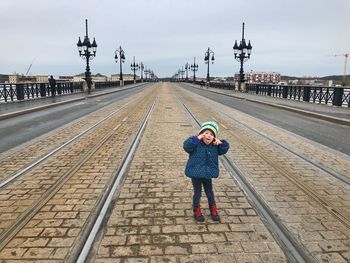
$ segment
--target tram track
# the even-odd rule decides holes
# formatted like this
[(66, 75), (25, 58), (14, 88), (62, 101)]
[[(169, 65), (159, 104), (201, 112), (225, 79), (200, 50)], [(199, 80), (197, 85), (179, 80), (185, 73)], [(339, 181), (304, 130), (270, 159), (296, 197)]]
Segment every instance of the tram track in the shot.
[(0, 190), (8, 184), (12, 182), (17, 178), (20, 176), (24, 175), (24, 174), (32, 169), (65, 147), (74, 142), (81, 137), (87, 133), (100, 125), (108, 120), (116, 114), (127, 107), (133, 101), (130, 101), (118, 109), (109, 114), (105, 117), (86, 129), (81, 132), (61, 145), (60, 145), (44, 155), (37, 160), (29, 164), (29, 165), (17, 172), (8, 176), (2, 180), (0, 182)]
[[(252, 138), (245, 138), (248, 137), (241, 132), (239, 132), (239, 136), (228, 128), (228, 132), (238, 141), (242, 142), (246, 146), (260, 158), (271, 167), (290, 181), (301, 190), (324, 208), (332, 215), (349, 229), (350, 229), (350, 215), (346, 214), (343, 209), (339, 208), (329, 201), (324, 197), (320, 196), (317, 192), (299, 177), (298, 178), (295, 174), (291, 174), (291, 171), (282, 166), (273, 158), (269, 157), (270, 152), (264, 150), (264, 148), (258, 145), (252, 143)], [(270, 142), (274, 142), (274, 140), (265, 135), (263, 136), (252, 129), (249, 130), (262, 137)], [(213, 110), (213, 111), (228, 117), (228, 114), (223, 114), (223, 112), (213, 108), (212, 105), (207, 104), (205, 105)], [(341, 180), (340, 183), (343, 184), (338, 186), (339, 190), (344, 184), (345, 190), (348, 185), (346, 180)], [(320, 169), (312, 162), (307, 161), (308, 165), (314, 166), (310, 169)], [(284, 147), (280, 146), (283, 149), (288, 151), (288, 153), (294, 154), (288, 147)], [(333, 174), (328, 174), (327, 170), (321, 170), (328, 176), (333, 177)], [(237, 123), (232, 117), (229, 117), (230, 121), (234, 121)], [(280, 145), (276, 143), (275, 145), (278, 147)], [(324, 192), (327, 192), (327, 189), (324, 189)], [(296, 158), (299, 158), (298, 154)], [(302, 161), (305, 161), (302, 157)], [(244, 127), (247, 128), (245, 124)], [(334, 177), (337, 179), (339, 177)]]
[(287, 145), (285, 145), (275, 140), (254, 128), (253, 128), (242, 122), (233, 118), (228, 114), (222, 111), (218, 110), (217, 110), (219, 113), (225, 116), (230, 119), (234, 122), (245, 127), (246, 128), (269, 141), (277, 146), (282, 148), (294, 155), (305, 161), (311, 165), (312, 165), (324, 172), (330, 176), (340, 181), (348, 186), (350, 186), (350, 177), (347, 176), (343, 174), (338, 173), (323, 165), (321, 165), (315, 162), (306, 156), (298, 153), (292, 149)]
[[(250, 184), (245, 178), (244, 174), (240, 170), (236, 164), (225, 155), (220, 157), (220, 159), (226, 169), (234, 180), (237, 181), (247, 196), (253, 206), (261, 217), (263, 218), (267, 225), (267, 227), (271, 232), (281, 247), (285, 254), (291, 262), (313, 262), (315, 261), (312, 256), (296, 239), (288, 230), (281, 221), (261, 198)], [(198, 127), (200, 127), (201, 123), (199, 120), (185, 103), (178, 98), (179, 102), (184, 108), (190, 117), (191, 117)]]
[(121, 163), (117, 172), (114, 174), (111, 186), (104, 194), (102, 200), (98, 206), (98, 212), (90, 222), (90, 226), (85, 233), (81, 239), (86, 241), (79, 243), (80, 245), (75, 248), (73, 254), (72, 252), (67, 262), (76, 262), (81, 263), (86, 262), (87, 257), (88, 257), (103, 222), (107, 220), (107, 214), (113, 200), (115, 194), (120, 188), (125, 177), (128, 168), (139, 144), (143, 133), (146, 127), (155, 105), (157, 98), (156, 98), (151, 106), (148, 111), (135, 137)]
[[(236, 143), (235, 147), (240, 150), (234, 151), (237, 155), (240, 151), (242, 155), (239, 159), (236, 167), (243, 168), (243, 177), (256, 193), (263, 199), (265, 204), (281, 222), (282, 226), (288, 230), (293, 239), (298, 240), (301, 246), (310, 253), (310, 244), (299, 238), (309, 231), (303, 226), (297, 229), (293, 228), (293, 222), (291, 225), (289, 217), (299, 218), (306, 211), (310, 211), (312, 220), (326, 225), (330, 222), (337, 226), (337, 230), (345, 236), (349, 236), (350, 223), (349, 208), (343, 200), (347, 200), (346, 195), (348, 192), (349, 187), (343, 180), (339, 180), (326, 172), (298, 157), (292, 154), (283, 147), (276, 145), (272, 146), (271, 141), (250, 130), (234, 121), (225, 114), (206, 99), (199, 101), (194, 96), (187, 96), (189, 92), (185, 92), (184, 100), (189, 103), (198, 116), (207, 116), (200, 121), (208, 120), (208, 116), (222, 125), (226, 136)], [(246, 163), (243, 156), (255, 156), (256, 163), (259, 167), (258, 169), (265, 169), (254, 176), (254, 169), (250, 163)], [(279, 200), (290, 200), (291, 204), (279, 204)], [(271, 182), (272, 193), (265, 190), (269, 189), (267, 182)], [(288, 213), (288, 208), (282, 207), (289, 207), (293, 210), (292, 214)], [(260, 175), (266, 175), (266, 180), (262, 178), (259, 180)], [(287, 160), (290, 164), (287, 165), (281, 160)], [(284, 189), (291, 189), (286, 191), (286, 195), (282, 194)], [(250, 171), (253, 172), (252, 176), (249, 175)], [(303, 223), (307, 225), (308, 220)], [(292, 168), (297, 166), (297, 170)], [(339, 242), (343, 242), (340, 237)], [(293, 158), (293, 164), (290, 163)], [(312, 215), (315, 213), (320, 215)]]
[[(101, 139), (97, 140), (92, 148), (85, 152), (83, 156), (78, 159), (80, 160), (76, 162), (65, 173), (60, 176), (58, 180), (47, 189), (44, 194), (22, 213), (16, 218), (15, 222), (6, 228), (7, 229), (0, 234), (0, 252), (5, 247), (12, 238), (16, 236), (16, 235), (48, 202), (52, 198), (57, 194), (60, 189), (79, 171), (94, 155), (109, 143), (112, 137), (116, 137), (116, 133), (122, 130), (127, 133), (132, 134), (133, 127), (139, 123), (127, 119), (129, 117), (122, 117), (120, 122), (116, 125), (112, 123), (113, 126), (109, 129), (107, 133), (103, 135)], [(114, 181), (116, 179), (107, 180), (106, 189), (109, 189), (110, 182)], [(143, 97), (141, 101), (146, 104), (148, 100)], [(103, 120), (108, 121), (112, 116), (111, 114)], [(139, 115), (138, 108), (133, 111)], [(124, 105), (123, 109), (127, 108), (128, 105)], [(137, 103), (138, 107), (142, 104)], [(112, 113), (116, 114), (118, 111)], [(122, 147), (119, 149), (123, 151)], [(105, 198), (101, 197), (100, 200)], [(128, 124), (131, 121), (131, 125)], [(99, 122), (100, 125), (103, 122)]]
[[(279, 165), (277, 165), (275, 161), (268, 158), (265, 154), (261, 152), (249, 142), (244, 139), (240, 138), (238, 139), (248, 147), (257, 155), (269, 165), (289, 180), (306, 194), (317, 202), (321, 205), (331, 214), (344, 224), (348, 228), (350, 228), (350, 223), (348, 215), (344, 215), (342, 211), (340, 211), (334, 207), (334, 205), (318, 195), (312, 188), (304, 184), (304, 182), (299, 182), (298, 178), (295, 178), (288, 170), (284, 168)], [(237, 139), (239, 137), (235, 136)]]
[[(278, 141), (270, 136), (269, 137), (265, 131), (265, 133), (260, 131), (256, 128), (254, 128), (245, 123), (244, 122), (234, 118), (228, 114), (223, 111), (216, 108), (214, 109), (212, 105), (208, 105), (208, 106), (240, 125), (243, 126), (249, 130), (268, 140), (279, 147), (283, 148), (287, 151), (307, 162), (329, 175), (329, 176), (334, 178), (349, 186), (350, 184), (350, 174), (346, 174), (345, 170), (341, 171), (337, 171), (336, 167), (330, 167), (321, 160), (320, 160), (315, 156), (311, 156), (306, 153), (299, 153), (296, 149), (292, 149), (291, 144), (282, 143)], [(243, 112), (239, 112), (244, 116), (248, 117), (248, 118), (257, 120), (268, 125), (273, 125), (264, 121), (256, 119), (255, 117), (247, 114)], [(331, 161), (338, 157), (339, 159), (339, 156), (332, 157), (328, 156)], [(278, 130), (282, 128), (276, 127)], [(284, 129), (283, 132), (287, 132)], [(222, 95), (225, 96), (227, 95)]]
[[(128, 96), (123, 95), (117, 103), (113, 102), (106, 105), (100, 109), (76, 120), (57, 129), (39, 137), (31, 141), (6, 152), (0, 155), (0, 165), (3, 169), (0, 173), (0, 189), (11, 181), (13, 177), (17, 177), (36, 166), (59, 150), (63, 148), (91, 130), (104, 122), (107, 118), (112, 116), (124, 107), (133, 102), (128, 100)], [(114, 104), (118, 105), (116, 110)], [(137, 98), (140, 95), (136, 95)]]
[(0, 236), (0, 250), (11, 240), (36, 213), (52, 198), (71, 177), (88, 161), (91, 156), (99, 150), (111, 137), (119, 128), (121, 125), (119, 124), (91, 149), (72, 167), (63, 175), (59, 179), (59, 180), (48, 189), (38, 202), (37, 202), (17, 219), (15, 223), (5, 230)]

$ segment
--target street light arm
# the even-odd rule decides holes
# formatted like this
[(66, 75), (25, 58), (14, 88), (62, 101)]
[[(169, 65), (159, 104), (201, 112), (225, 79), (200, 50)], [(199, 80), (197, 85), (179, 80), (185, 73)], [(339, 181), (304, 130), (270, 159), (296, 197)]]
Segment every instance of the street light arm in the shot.
[(250, 41), (251, 40), (249, 40), (247, 48), (248, 56), (248, 58), (250, 58), (252, 47)]

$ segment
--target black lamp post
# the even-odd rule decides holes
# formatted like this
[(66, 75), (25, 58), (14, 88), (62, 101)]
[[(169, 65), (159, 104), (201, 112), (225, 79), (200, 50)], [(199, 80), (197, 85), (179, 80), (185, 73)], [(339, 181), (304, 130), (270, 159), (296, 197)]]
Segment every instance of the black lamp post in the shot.
[(179, 69), (179, 75), (181, 75), (181, 81), (183, 81), (183, 77), (185, 72), (183, 69), (183, 65), (181, 69)]
[(214, 56), (214, 52), (208, 47), (207, 51), (205, 52), (205, 56), (204, 60), (207, 65), (208, 65), (207, 68), (207, 81), (209, 85), (210, 77), (209, 69), (210, 61), (210, 55), (212, 55), (211, 60), (213, 65), (215, 59)]
[(85, 20), (86, 24), (86, 34), (84, 38), (84, 40), (82, 43), (80, 37), (79, 38), (77, 45), (80, 57), (81, 57), (86, 60), (86, 64), (85, 79), (87, 84), (88, 90), (88, 94), (90, 94), (91, 90), (91, 84), (92, 84), (90, 68), (89, 63), (96, 55), (97, 44), (94, 37), (92, 45), (88, 36), (88, 21), (87, 19)]
[(186, 76), (186, 82), (188, 82), (188, 70), (190, 70), (190, 66), (189, 63), (187, 63), (185, 64)]
[(141, 82), (143, 82), (143, 73), (144, 67), (143, 62), (140, 63), (141, 77)]
[(125, 55), (124, 51), (121, 47), (121, 45), (115, 52), (115, 62), (118, 63), (118, 55), (119, 53), (120, 63), (120, 86), (123, 86), (123, 78), (122, 67), (122, 63), (124, 63), (125, 59)]
[(146, 81), (148, 80), (148, 75), (150, 72), (151, 71), (146, 68), (144, 71), (145, 75)]
[(136, 62), (135, 64), (135, 55), (133, 58), (133, 63), (131, 65), (131, 69), (134, 73), (134, 85), (136, 82), (136, 72), (139, 68), (139, 66)]
[(239, 47), (237, 44), (237, 39), (233, 47), (235, 59), (240, 62), (240, 74), (238, 83), (238, 90), (241, 91), (241, 83), (244, 83), (245, 81), (244, 77), (243, 64), (245, 62), (250, 58), (252, 47), (250, 41), (250, 39), (248, 44), (247, 46), (244, 37), (244, 24), (246, 23), (243, 23), (242, 30), (242, 39), (240, 42)]
[(198, 64), (196, 64), (195, 60), (195, 56), (194, 58), (194, 62), (195, 63), (191, 64), (191, 69), (193, 72), (193, 83), (195, 84), (196, 79), (195, 72), (198, 71)]

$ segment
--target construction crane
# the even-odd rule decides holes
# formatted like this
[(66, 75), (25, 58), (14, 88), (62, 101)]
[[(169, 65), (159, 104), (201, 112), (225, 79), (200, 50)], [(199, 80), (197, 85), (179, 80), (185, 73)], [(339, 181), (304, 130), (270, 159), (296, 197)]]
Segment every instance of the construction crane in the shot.
[(31, 63), (28, 68), (26, 73), (25, 76), (28, 76), (28, 74), (32, 66), (32, 63)]
[(28, 68), (26, 73), (25, 76), (28, 76), (28, 74), (30, 70), (35, 59), (34, 58)]
[(346, 73), (347, 61), (349, 54), (350, 53), (346, 53), (344, 54), (338, 54), (332, 55), (330, 56), (335, 56), (335, 57), (339, 56), (343, 56), (345, 57), (344, 68), (343, 79), (343, 83), (342, 83), (344, 87), (346, 84)]

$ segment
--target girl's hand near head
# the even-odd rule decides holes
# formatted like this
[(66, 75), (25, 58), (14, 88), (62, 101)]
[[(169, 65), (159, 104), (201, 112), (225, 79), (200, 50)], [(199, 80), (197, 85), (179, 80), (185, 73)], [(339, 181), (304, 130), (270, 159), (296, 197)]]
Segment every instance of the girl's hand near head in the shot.
[(204, 134), (199, 134), (197, 137), (199, 141), (200, 139), (200, 141), (204, 138)]
[(215, 145), (219, 145), (223, 143), (219, 140), (220, 139), (214, 138), (214, 139), (213, 144)]

